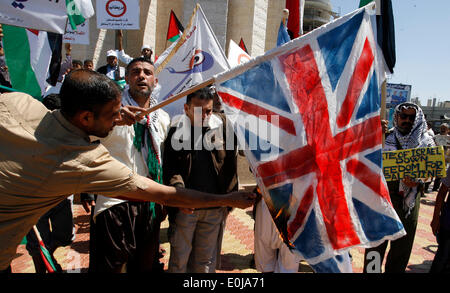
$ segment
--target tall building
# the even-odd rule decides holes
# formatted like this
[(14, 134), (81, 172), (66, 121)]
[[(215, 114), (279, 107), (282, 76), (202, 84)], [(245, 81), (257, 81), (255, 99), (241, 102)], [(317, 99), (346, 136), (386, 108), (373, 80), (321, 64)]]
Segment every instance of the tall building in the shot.
[(304, 10), (304, 19), (303, 26), (304, 34), (311, 31), (331, 21), (332, 19), (337, 17), (336, 13), (332, 11), (332, 7), (329, 0), (306, 0)]

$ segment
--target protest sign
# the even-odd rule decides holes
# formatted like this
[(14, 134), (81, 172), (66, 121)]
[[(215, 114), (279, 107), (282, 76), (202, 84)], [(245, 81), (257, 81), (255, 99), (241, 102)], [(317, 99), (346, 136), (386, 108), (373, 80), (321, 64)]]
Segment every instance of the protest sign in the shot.
[(117, 29), (128, 30), (139, 29), (139, 11), (140, 13), (139, 4), (139, 0), (129, 0), (125, 1), (121, 0), (97, 0), (97, 27), (100, 29)]
[(387, 83), (386, 92), (387, 92), (386, 99), (386, 106), (389, 108), (393, 108), (397, 105), (404, 102), (410, 101), (411, 89), (411, 85), (397, 84), (395, 84)]
[(442, 146), (437, 147), (421, 148), (392, 151), (382, 153), (383, 159), (383, 171), (386, 181), (393, 181), (405, 178), (407, 176), (411, 178), (419, 178), (442, 177), (446, 177), (446, 170), (444, 154), (444, 150)]
[(69, 26), (66, 27), (66, 31), (63, 37), (63, 42), (66, 43), (77, 44), (88, 45), (89, 43), (89, 20), (87, 19), (86, 18), (85, 22), (77, 26), (76, 30), (74, 30)]

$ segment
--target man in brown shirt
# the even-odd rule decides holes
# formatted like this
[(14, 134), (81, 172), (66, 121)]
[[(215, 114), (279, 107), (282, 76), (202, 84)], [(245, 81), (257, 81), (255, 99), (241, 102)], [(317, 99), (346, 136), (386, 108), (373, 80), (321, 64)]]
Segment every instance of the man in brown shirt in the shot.
[(93, 71), (77, 70), (67, 76), (61, 88), (61, 110), (50, 112), (42, 103), (23, 93), (0, 94), (0, 264), (0, 271), (7, 271), (20, 242), (26, 234), (43, 214), (71, 194), (85, 192), (132, 200), (152, 201), (164, 205), (191, 208), (226, 206), (245, 208), (252, 205), (254, 201), (254, 194), (237, 192), (219, 196), (187, 189), (164, 186), (131, 171), (128, 167), (111, 157), (107, 149), (96, 141), (91, 141), (90, 136), (106, 137), (116, 124), (122, 123), (132, 124), (136, 117), (127, 109), (121, 108), (121, 93), (117, 86), (105, 76)]

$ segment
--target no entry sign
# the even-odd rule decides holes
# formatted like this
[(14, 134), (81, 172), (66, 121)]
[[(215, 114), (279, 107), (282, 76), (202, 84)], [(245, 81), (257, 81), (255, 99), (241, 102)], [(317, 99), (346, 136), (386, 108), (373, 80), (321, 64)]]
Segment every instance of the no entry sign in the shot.
[(117, 29), (130, 30), (139, 29), (139, 16), (140, 12), (139, 5), (139, 0), (97, 0), (97, 27), (103, 29)]

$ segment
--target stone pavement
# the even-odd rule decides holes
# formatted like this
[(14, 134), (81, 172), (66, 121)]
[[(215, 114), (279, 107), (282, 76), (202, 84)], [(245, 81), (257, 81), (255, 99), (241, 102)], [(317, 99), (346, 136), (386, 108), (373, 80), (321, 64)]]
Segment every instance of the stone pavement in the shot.
[[(253, 210), (250, 208), (245, 210), (235, 209), (230, 213), (227, 219), (223, 242), (220, 273), (257, 273), (253, 264), (253, 228), (254, 222), (251, 216)], [(437, 249), (436, 239), (432, 234), (430, 226), (435, 202), (436, 192), (426, 194), (421, 200), (419, 221), (414, 246), (407, 270), (408, 273), (424, 273), (428, 272)], [(76, 231), (76, 239), (71, 246), (58, 248), (54, 255), (64, 270), (85, 273), (89, 265), (89, 217), (80, 204), (74, 204), (74, 219)], [(34, 273), (34, 265), (23, 244), (18, 247), (16, 256), (12, 263), (12, 273)], [(355, 273), (362, 273), (364, 249), (354, 247), (351, 251), (353, 259), (353, 268)], [(162, 223), (161, 232), (161, 242), (167, 253), (163, 260), (166, 270), (170, 251), (169, 244), (166, 236), (168, 224), (167, 220)], [(302, 262), (300, 266), (300, 272), (312, 272), (308, 265)]]

